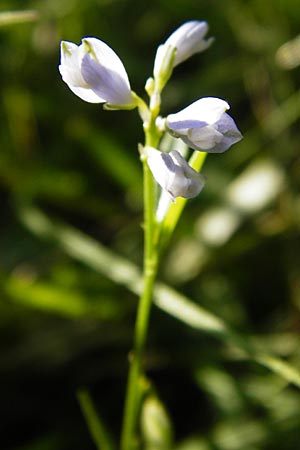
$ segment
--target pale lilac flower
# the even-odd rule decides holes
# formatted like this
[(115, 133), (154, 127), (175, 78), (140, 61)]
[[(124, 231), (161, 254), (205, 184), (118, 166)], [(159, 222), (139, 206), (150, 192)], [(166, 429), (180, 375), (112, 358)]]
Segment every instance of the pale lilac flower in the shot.
[(206, 50), (212, 43), (214, 39), (210, 38), (206, 40), (204, 38), (208, 31), (209, 27), (206, 21), (188, 21), (175, 30), (169, 37), (163, 45), (158, 48), (157, 57), (157, 65), (159, 65), (159, 60), (163, 58), (164, 54), (163, 48), (166, 49), (169, 47), (176, 49), (175, 57), (173, 63), (173, 68), (190, 57), (194, 54)]
[(232, 145), (243, 138), (234, 121), (226, 112), (230, 107), (226, 101), (217, 98), (207, 97), (196, 101), (181, 111), (175, 114), (168, 115), (166, 119), (166, 126), (167, 130), (176, 137), (180, 138), (190, 147), (196, 150), (212, 153), (221, 153), (225, 151)]
[(144, 153), (147, 157), (147, 163), (155, 179), (162, 189), (168, 193), (173, 201), (177, 197), (192, 198), (198, 195), (202, 189), (205, 183), (205, 177), (194, 170), (181, 155), (178, 151), (174, 150), (169, 153), (161, 152), (151, 147), (144, 147)]
[(61, 62), (59, 69), (63, 80), (75, 94), (85, 101), (92, 103), (106, 103), (108, 107), (129, 109), (136, 107), (136, 100), (134, 95), (131, 90), (127, 74), (123, 64), (115, 52), (105, 43), (98, 39), (92, 37), (90, 38), (84, 38), (79, 46), (71, 42), (61, 41)]

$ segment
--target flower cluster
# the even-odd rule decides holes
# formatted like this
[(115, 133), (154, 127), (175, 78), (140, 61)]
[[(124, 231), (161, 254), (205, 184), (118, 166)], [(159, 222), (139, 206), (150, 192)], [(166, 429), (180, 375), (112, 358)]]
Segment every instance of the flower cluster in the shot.
[[(61, 62), (59, 69), (63, 80), (76, 95), (85, 101), (92, 103), (103, 103), (106, 109), (132, 109), (137, 107), (143, 120), (145, 129), (150, 126), (150, 121), (155, 124), (157, 135), (168, 131), (173, 137), (179, 138), (191, 148), (197, 151), (212, 153), (220, 153), (225, 151), (232, 145), (240, 140), (242, 136), (234, 121), (227, 113), (230, 107), (227, 102), (221, 99), (212, 97), (201, 98), (177, 113), (171, 114), (164, 118), (159, 117), (160, 101), (160, 94), (172, 74), (174, 68), (196, 53), (206, 50), (213, 43), (213, 38), (205, 39), (208, 29), (208, 24), (203, 21), (190, 21), (185, 23), (172, 33), (164, 43), (158, 47), (154, 63), (153, 78), (147, 79), (146, 90), (150, 98), (150, 108), (131, 89), (127, 73), (122, 62), (115, 52), (105, 42), (92, 37), (84, 38), (79, 46), (73, 43), (64, 41), (61, 44)], [(178, 151), (173, 150), (168, 153), (164, 153), (153, 147), (147, 145), (142, 152), (142, 156), (147, 159), (148, 165), (155, 179), (162, 189), (168, 193), (173, 201), (177, 197), (192, 198), (199, 194), (204, 184), (204, 177), (195, 171), (187, 162)]]

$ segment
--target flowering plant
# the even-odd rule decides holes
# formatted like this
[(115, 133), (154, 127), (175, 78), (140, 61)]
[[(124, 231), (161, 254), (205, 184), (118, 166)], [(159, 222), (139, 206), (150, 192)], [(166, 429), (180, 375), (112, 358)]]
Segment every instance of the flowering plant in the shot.
[[(222, 153), (243, 138), (234, 121), (227, 113), (229, 106), (226, 101), (212, 97), (201, 98), (177, 113), (170, 114), (165, 118), (160, 116), (161, 94), (175, 67), (196, 53), (206, 50), (212, 44), (213, 38), (204, 39), (209, 29), (205, 21), (190, 21), (185, 23), (172, 33), (166, 41), (158, 47), (154, 63), (153, 76), (148, 79), (145, 86), (149, 99), (149, 105), (131, 89), (127, 73), (119, 57), (106, 43), (93, 37), (84, 38), (79, 46), (73, 43), (64, 41), (61, 44), (61, 61), (59, 69), (63, 80), (75, 94), (83, 100), (92, 103), (103, 103), (105, 109), (137, 109), (142, 120), (145, 134), (145, 145), (139, 145), (139, 154), (143, 165), (144, 181), (144, 279), (143, 290), (138, 307), (134, 338), (134, 347), (131, 355), (120, 450), (133, 450), (140, 435), (138, 429), (139, 416), (144, 417), (145, 408), (149, 407), (150, 390), (149, 382), (145, 383), (145, 371), (143, 365), (143, 358), (149, 322), (152, 296), (159, 263), (162, 252), (165, 248), (179, 219), (187, 199), (195, 197), (201, 192), (206, 178), (199, 172), (208, 153)], [(174, 148), (167, 152), (162, 151), (159, 145), (165, 132), (181, 140), (194, 151), (188, 162), (178, 148)], [(157, 183), (161, 189), (161, 198), (157, 201)], [(150, 434), (147, 422), (144, 426), (144, 435)], [(158, 413), (164, 415), (162, 411)]]

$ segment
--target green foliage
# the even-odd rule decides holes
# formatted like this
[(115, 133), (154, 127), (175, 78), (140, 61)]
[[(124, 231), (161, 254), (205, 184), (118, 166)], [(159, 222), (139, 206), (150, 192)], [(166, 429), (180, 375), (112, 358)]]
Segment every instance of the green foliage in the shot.
[(110, 44), (123, 59), (134, 91), (143, 96), (143, 82), (151, 73), (156, 48), (176, 26), (191, 18), (208, 20), (215, 43), (208, 51), (177, 68), (164, 93), (164, 113), (175, 112), (200, 97), (212, 95), (227, 99), (245, 139), (221, 156), (207, 159), (203, 170), (208, 182), (200, 196), (187, 204), (160, 270), (146, 358), (147, 372), (173, 423), (175, 450), (293, 450), (298, 448), (300, 419), (299, 309), (300, 283), (299, 258), (299, 113), (299, 53), (282, 46), (299, 35), (300, 7), (295, 0), (266, 2), (232, 0), (203, 2), (158, 0), (149, 4), (133, 0), (45, 1), (22, 1), (23, 15), (18, 1), (3, 0), (0, 13), (1, 79), (0, 187), (1, 203), (1, 295), (0, 314), (2, 399), (1, 448), (13, 450), (69, 450), (94, 448), (74, 395), (78, 388), (89, 386), (95, 407), (85, 390), (80, 398), (87, 415), (98, 411), (116, 443), (119, 437), (127, 371), (127, 355), (131, 348), (136, 299), (141, 287), (139, 268), (142, 256), (142, 189), (137, 144), (143, 138), (136, 129), (137, 112), (112, 112), (80, 101), (63, 84), (58, 73), (60, 39), (80, 42), (82, 36), (97, 36)]

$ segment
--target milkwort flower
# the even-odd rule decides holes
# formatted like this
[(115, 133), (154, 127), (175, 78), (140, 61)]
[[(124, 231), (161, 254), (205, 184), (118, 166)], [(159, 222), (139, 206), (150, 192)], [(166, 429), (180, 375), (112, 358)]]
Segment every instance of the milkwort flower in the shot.
[[(132, 109), (137, 107), (144, 124), (145, 132), (151, 131), (157, 140), (165, 130), (175, 137), (179, 138), (194, 150), (215, 153), (220, 153), (225, 151), (232, 145), (240, 140), (242, 136), (234, 121), (226, 112), (229, 108), (228, 103), (221, 99), (210, 97), (200, 99), (175, 114), (171, 114), (164, 118), (159, 117), (161, 93), (175, 66), (181, 63), (196, 53), (204, 51), (211, 45), (213, 38), (205, 39), (208, 29), (208, 24), (204, 21), (190, 21), (185, 23), (172, 33), (164, 43), (158, 47), (154, 64), (153, 77), (148, 79), (146, 85), (146, 90), (150, 98), (149, 108), (131, 89), (128, 77), (122, 61), (110, 47), (102, 41), (92, 37), (84, 38), (79, 46), (71, 42), (63, 41), (61, 45), (61, 62), (59, 69), (63, 80), (75, 94), (85, 101), (93, 103), (104, 103), (105, 109)], [(204, 184), (204, 177), (191, 168), (178, 151), (174, 150), (169, 153), (163, 153), (152, 147), (147, 147), (147, 161), (155, 179), (162, 188), (173, 200), (178, 197), (192, 198), (200, 192)]]
[(188, 21), (175, 30), (164, 43), (158, 47), (154, 64), (154, 78), (161, 81), (161, 84), (164, 85), (171, 75), (173, 68), (193, 55), (193, 54), (201, 52), (207, 49), (213, 42), (214, 38), (203, 39), (208, 31), (209, 27), (206, 21)]
[(173, 201), (177, 197), (192, 198), (198, 195), (202, 189), (205, 183), (205, 177), (194, 170), (187, 162), (178, 151), (174, 150), (168, 153), (159, 151), (152, 147), (145, 147), (142, 153), (146, 156), (148, 165), (155, 179), (162, 189), (168, 193)]
[(166, 41), (164, 45), (169, 46), (176, 48), (175, 58), (173, 63), (175, 68), (176, 66), (190, 57), (194, 54), (201, 52), (207, 49), (212, 43), (214, 39), (212, 37), (205, 40), (204, 38), (208, 31), (209, 27), (206, 21), (188, 21), (175, 30), (169, 37)]
[(181, 138), (190, 148), (211, 153), (222, 153), (235, 143), (241, 140), (242, 136), (234, 121), (226, 112), (230, 107), (227, 102), (221, 99), (212, 97), (206, 97), (198, 100), (177, 113), (168, 115), (165, 122), (166, 128), (173, 136)]
[(133, 109), (136, 105), (136, 96), (131, 90), (129, 80), (126, 71), (122, 62), (115, 52), (105, 42), (92, 37), (82, 39), (82, 44), (78, 46), (72, 42), (64, 41), (61, 42), (61, 63), (58, 67), (63, 80), (76, 95), (87, 102), (94, 103), (105, 103), (107, 108), (114, 109)]

